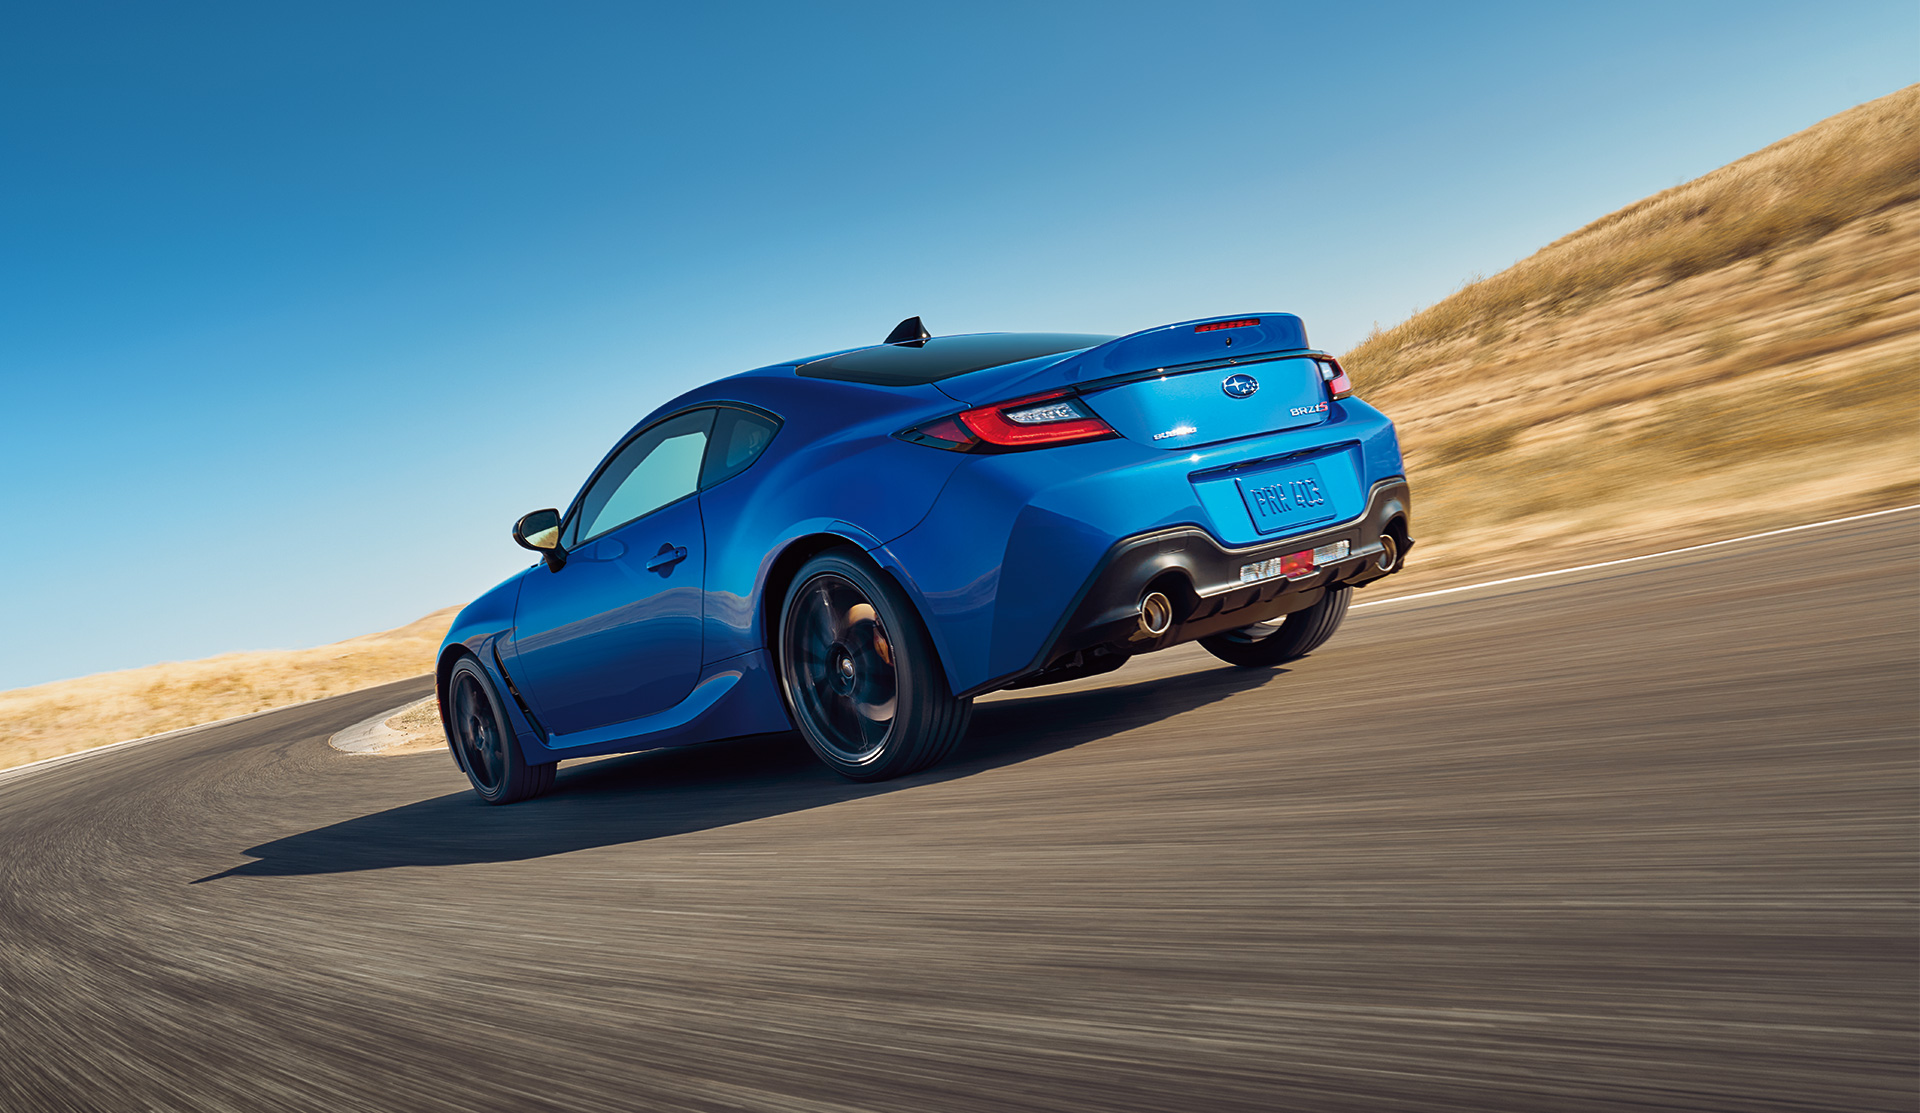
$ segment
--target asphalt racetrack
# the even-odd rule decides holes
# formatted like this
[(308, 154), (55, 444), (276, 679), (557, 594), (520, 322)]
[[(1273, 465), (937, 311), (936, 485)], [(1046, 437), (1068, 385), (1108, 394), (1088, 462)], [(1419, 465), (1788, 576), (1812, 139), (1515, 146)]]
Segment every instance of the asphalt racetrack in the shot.
[(421, 680), (0, 778), (0, 1107), (9, 1110), (1184, 1110), (1914, 1110), (1920, 1088), (1920, 759), (1920, 515), (1905, 513), (1608, 569), (1355, 611), (1332, 644), (1284, 671), (1237, 671), (1187, 646), (1094, 680), (989, 698), (958, 758), (926, 774), (874, 787), (840, 782), (787, 736), (563, 766), (552, 797), (503, 809), (479, 804), (445, 754), (350, 758), (324, 744), (330, 732), (428, 691)]

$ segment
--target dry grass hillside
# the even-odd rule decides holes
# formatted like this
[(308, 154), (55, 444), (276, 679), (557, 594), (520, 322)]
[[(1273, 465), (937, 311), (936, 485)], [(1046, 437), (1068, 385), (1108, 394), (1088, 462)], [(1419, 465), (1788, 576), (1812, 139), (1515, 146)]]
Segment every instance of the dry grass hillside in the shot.
[(231, 653), (195, 661), (163, 664), (0, 692), (0, 768), (183, 727), (361, 689), (431, 672), (434, 655), (458, 608), (446, 608), (400, 628), (312, 649)]
[(1390, 330), (1377, 331), (1344, 357), (1362, 395), (1396, 418), (1414, 485), (1418, 550), (1393, 592), (1683, 544), (1920, 501), (1920, 85), (1847, 111), (1728, 166), (1599, 219), (1497, 275), (1477, 281)]

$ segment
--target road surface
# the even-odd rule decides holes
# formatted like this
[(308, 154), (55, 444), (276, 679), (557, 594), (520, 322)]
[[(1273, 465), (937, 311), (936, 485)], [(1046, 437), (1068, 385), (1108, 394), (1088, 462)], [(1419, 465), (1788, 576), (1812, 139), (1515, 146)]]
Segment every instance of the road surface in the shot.
[(445, 754), (355, 758), (327, 748), (329, 733), (428, 690), (416, 680), (0, 779), (0, 1108), (11, 1110), (1274, 1110), (1913, 1110), (1920, 1081), (1920, 758), (1920, 515), (1902, 514), (1597, 571), (1360, 610), (1327, 648), (1283, 671), (1237, 671), (1188, 646), (1095, 679), (983, 700), (962, 754), (929, 773), (874, 787), (838, 781), (787, 736), (563, 766), (552, 797), (504, 809), (478, 804)]

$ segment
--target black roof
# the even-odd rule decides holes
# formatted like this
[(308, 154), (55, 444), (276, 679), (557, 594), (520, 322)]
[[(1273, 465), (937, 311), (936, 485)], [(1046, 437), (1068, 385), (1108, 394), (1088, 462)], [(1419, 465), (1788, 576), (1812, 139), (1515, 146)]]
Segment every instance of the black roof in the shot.
[(800, 365), (796, 372), (802, 376), (883, 386), (923, 385), (996, 366), (1093, 347), (1114, 338), (1106, 335), (1035, 333), (991, 333), (936, 337), (916, 342), (885, 344), (828, 357)]

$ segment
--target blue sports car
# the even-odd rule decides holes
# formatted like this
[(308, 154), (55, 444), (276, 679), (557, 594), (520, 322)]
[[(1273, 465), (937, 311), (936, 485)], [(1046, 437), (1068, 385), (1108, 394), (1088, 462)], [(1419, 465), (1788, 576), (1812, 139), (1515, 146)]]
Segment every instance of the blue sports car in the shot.
[(1123, 336), (1017, 333), (932, 336), (912, 317), (881, 343), (750, 371), (692, 390), (650, 414), (612, 448), (566, 511), (538, 510), (521, 518), (512, 536), (544, 559), (475, 600), (457, 617), (437, 657), (437, 693), (452, 754), (484, 801), (506, 804), (545, 792), (559, 760), (796, 729), (823, 763), (857, 781), (897, 777), (943, 760), (965, 734), (976, 695), (1108, 673), (1136, 655), (1193, 640), (1233, 665), (1267, 668), (1311, 652), (1336, 630), (1354, 588), (1397, 571), (1411, 545), (1409, 491), (1392, 422), (1356, 397), (1337, 359), (1310, 348), (1298, 316), (1268, 313), (1178, 323)]

